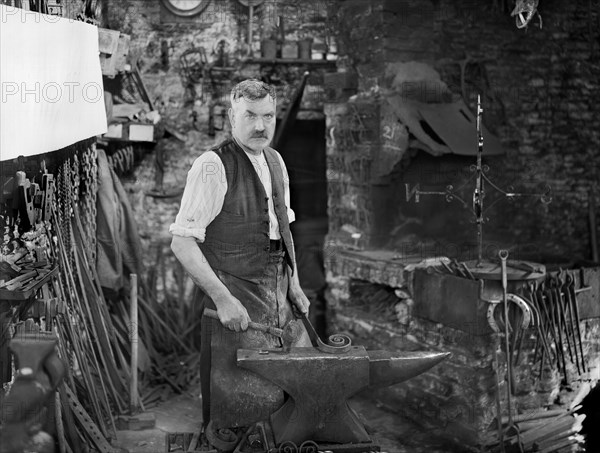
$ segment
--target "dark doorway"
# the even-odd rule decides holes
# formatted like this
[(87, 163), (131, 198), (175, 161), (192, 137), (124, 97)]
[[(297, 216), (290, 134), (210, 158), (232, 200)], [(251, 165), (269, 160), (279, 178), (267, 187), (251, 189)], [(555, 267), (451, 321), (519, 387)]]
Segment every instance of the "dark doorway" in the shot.
[(320, 334), (325, 333), (324, 298), (325, 280), (323, 260), (323, 248), (328, 226), (327, 210), (326, 150), (325, 129), (325, 120), (297, 120), (283, 148), (279, 150), (286, 164), (290, 178), (290, 202), (297, 219), (291, 226), (296, 247), (299, 278), (304, 291), (311, 301), (311, 320)]
[(284, 146), (280, 151), (288, 169), (290, 178), (291, 204), (295, 212), (298, 221), (308, 219), (327, 218), (327, 196), (325, 142), (325, 119), (320, 120), (299, 120), (295, 122), (289, 138), (285, 142)]

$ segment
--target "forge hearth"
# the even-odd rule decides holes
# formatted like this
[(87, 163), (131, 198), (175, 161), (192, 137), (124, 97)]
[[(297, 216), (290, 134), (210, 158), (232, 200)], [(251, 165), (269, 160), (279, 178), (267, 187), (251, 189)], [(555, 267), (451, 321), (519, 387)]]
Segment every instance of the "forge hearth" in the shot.
[[(432, 260), (424, 261), (422, 256), (403, 256), (391, 251), (357, 251), (339, 247), (330, 250), (326, 264), (328, 272), (328, 318), (332, 330), (349, 334), (355, 343), (365, 345), (367, 349), (448, 351), (453, 355), (443, 364), (408, 382), (369, 393), (382, 404), (415, 420), (436, 434), (468, 445), (482, 445), (495, 436), (496, 400), (496, 379), (494, 371), (494, 353), (504, 350), (500, 339), (491, 329), (486, 318), (487, 306), (485, 299), (498, 299), (502, 293), (500, 281), (481, 281), (431, 271)], [(512, 403), (513, 412), (521, 414), (566, 407), (585, 390), (584, 384), (592, 387), (599, 380), (600, 350), (600, 307), (597, 302), (600, 291), (600, 268), (587, 268), (575, 273), (577, 288), (590, 287), (577, 296), (584, 355), (587, 366), (586, 373), (579, 375), (574, 362), (567, 365), (569, 381), (565, 382), (564, 375), (546, 360), (542, 367), (539, 354), (535, 354), (535, 328), (529, 327), (524, 335), (519, 359), (515, 367)], [(503, 415), (506, 416), (506, 366), (503, 352), (500, 356), (500, 393)], [(509, 292), (517, 293), (527, 286), (522, 282), (509, 282)], [(550, 276), (558, 272), (549, 267)]]

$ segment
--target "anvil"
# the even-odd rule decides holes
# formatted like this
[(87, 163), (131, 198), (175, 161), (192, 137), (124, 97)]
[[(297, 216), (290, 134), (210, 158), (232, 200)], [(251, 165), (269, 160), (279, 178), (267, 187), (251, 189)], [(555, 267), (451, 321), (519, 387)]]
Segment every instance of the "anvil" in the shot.
[(289, 353), (283, 354), (278, 350), (241, 349), (237, 351), (237, 365), (257, 374), (281, 387), (289, 396), (286, 402), (272, 414), (270, 420), (276, 444), (292, 442), (298, 445), (306, 441), (340, 443), (351, 443), (370, 442), (370, 438), (355, 412), (348, 405), (347, 399), (367, 387), (382, 387), (402, 382), (424, 372), (448, 357), (451, 353), (367, 351), (363, 346), (352, 346), (344, 354), (330, 354), (311, 347), (293, 348)]

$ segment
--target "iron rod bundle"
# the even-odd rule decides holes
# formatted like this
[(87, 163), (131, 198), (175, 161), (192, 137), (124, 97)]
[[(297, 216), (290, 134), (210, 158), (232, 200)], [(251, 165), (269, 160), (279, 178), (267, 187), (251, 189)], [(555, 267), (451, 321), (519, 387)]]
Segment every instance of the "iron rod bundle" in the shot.
[[(576, 413), (582, 406), (578, 406), (568, 410), (554, 410), (542, 411), (531, 414), (513, 416), (512, 422), (514, 426), (513, 433), (505, 432), (502, 442), (497, 441), (497, 433), (491, 431), (486, 443), (487, 451), (497, 452), (504, 451), (509, 451), (558, 453), (574, 451), (573, 448), (583, 446), (584, 438), (579, 434), (585, 415)], [(504, 430), (510, 427), (509, 417), (502, 417), (502, 426)]]

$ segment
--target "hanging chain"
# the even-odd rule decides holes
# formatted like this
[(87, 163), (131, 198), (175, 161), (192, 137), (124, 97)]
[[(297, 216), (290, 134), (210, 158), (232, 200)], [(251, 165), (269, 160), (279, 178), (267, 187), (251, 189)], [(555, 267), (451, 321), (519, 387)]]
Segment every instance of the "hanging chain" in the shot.
[(79, 196), (81, 179), (80, 176), (80, 170), (79, 159), (77, 154), (73, 154), (71, 166), (71, 193), (72, 199), (74, 204), (79, 205)]
[(81, 147), (69, 157), (65, 159), (58, 169), (56, 185), (57, 189), (56, 199), (58, 207), (59, 223), (70, 264), (74, 265), (76, 253), (71, 239), (73, 226), (72, 221), (75, 206), (79, 207), (83, 229), (82, 236), (85, 246), (85, 252), (89, 263), (94, 267), (96, 260), (96, 210), (97, 188), (97, 150), (94, 142)]
[(73, 191), (73, 183), (71, 158), (66, 158), (60, 166), (58, 171), (57, 182), (58, 191), (57, 195), (59, 223), (66, 252), (69, 257), (70, 265), (74, 266), (74, 249), (71, 241), (72, 231), (71, 219), (73, 211), (74, 194)]
[(82, 166), (81, 173), (82, 177), (81, 192), (81, 211), (85, 240), (87, 245), (86, 250), (88, 261), (91, 265), (95, 265), (96, 259), (96, 209), (97, 187), (97, 151), (95, 143), (91, 143), (82, 154)]

